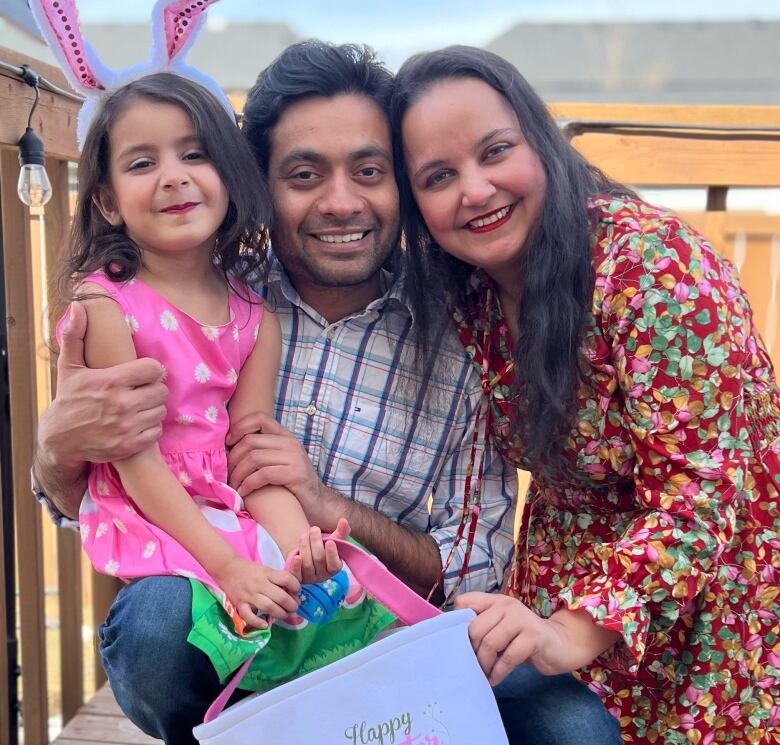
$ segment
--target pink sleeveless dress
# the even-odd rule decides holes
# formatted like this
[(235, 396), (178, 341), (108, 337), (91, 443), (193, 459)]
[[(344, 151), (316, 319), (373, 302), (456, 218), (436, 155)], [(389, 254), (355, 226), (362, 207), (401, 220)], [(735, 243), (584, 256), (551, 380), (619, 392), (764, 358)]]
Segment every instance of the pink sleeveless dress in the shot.
[[(238, 376), (255, 343), (264, 310), (261, 299), (245, 287), (229, 293), (230, 322), (220, 326), (204, 325), (173, 305), (137, 277), (125, 283), (113, 283), (101, 271), (84, 280), (101, 285), (118, 304), (130, 330), (138, 356), (154, 358), (163, 365), (168, 392), (167, 411), (159, 444), (164, 461), (198, 506), (206, 519), (243, 558), (277, 567), (284, 564), (279, 549), (269, 535), (245, 510), (238, 492), (228, 486), (225, 439), (230, 425), (226, 406), (236, 387)], [(145, 518), (124, 489), (112, 464), (91, 464), (88, 480), (88, 493), (82, 501), (79, 518), (83, 547), (97, 571), (126, 579), (158, 575), (179, 575), (200, 580), (224, 601), (224, 595), (197, 560), (175, 540)]]

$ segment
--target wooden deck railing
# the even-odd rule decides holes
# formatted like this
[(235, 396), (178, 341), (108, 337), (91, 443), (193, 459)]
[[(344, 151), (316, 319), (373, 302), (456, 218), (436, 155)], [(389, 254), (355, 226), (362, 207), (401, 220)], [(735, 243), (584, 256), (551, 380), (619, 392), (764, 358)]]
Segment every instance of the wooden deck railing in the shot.
[[(95, 659), (91, 643), (82, 643), (82, 627), (93, 628), (101, 621), (116, 588), (115, 581), (84, 571), (77, 534), (53, 530), (29, 494), (29, 468), (37, 418), (55, 384), (41, 334), (41, 321), (47, 314), (46, 275), (55, 269), (70, 213), (68, 164), (79, 159), (74, 136), (78, 103), (44, 90), (33, 124), (45, 142), (54, 194), (41, 219), (31, 215), (15, 195), (18, 172), (16, 143), (23, 132), (33, 91), (11, 73), (0, 71), (0, 202), (5, 296), (13, 460), (1, 466), (12, 471), (12, 493), (2, 493), (3, 500), (14, 500), (18, 577), (18, 614), (22, 669), (21, 682), (25, 743), (35, 745), (49, 742), (49, 716), (59, 711), (66, 723), (83, 704), (87, 690), (103, 680), (98, 661), (91, 671), (84, 659)], [(736, 186), (780, 187), (780, 107), (711, 107), (578, 105), (553, 105), (553, 113), (569, 122), (574, 145), (616, 179), (639, 187), (698, 186), (708, 189), (707, 210), (688, 217), (740, 266), (760, 325), (780, 362), (776, 297), (780, 294), (780, 216), (739, 214), (725, 211), (728, 188)], [(9, 722), (6, 647), (0, 644), (0, 742), (6, 742)], [(59, 71), (0, 48), (0, 60), (16, 65), (28, 63), (58, 85), (68, 87)], [(755, 128), (740, 131), (677, 129), (672, 125)], [(664, 130), (614, 126), (615, 122), (671, 125)], [(47, 644), (47, 624), (60, 628), (58, 645)], [(7, 637), (4, 625), (5, 608), (0, 606), (0, 639)]]

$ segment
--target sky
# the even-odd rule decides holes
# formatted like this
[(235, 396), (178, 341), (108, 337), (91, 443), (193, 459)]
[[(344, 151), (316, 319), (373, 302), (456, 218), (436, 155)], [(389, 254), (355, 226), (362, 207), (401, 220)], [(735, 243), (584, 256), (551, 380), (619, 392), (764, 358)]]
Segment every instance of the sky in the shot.
[[(745, 20), (780, 19), (780, 0), (481, 0), (291, 0), (222, 0), (209, 9), (209, 22), (214, 24), (247, 20), (286, 23), (300, 37), (316, 36), (334, 42), (360, 42), (370, 44), (391, 64), (413, 52), (458, 43), (484, 45), (519, 22), (549, 22), (675, 20)], [(78, 6), (82, 23), (144, 21), (149, 18), (154, 0), (135, 0), (119, 3), (102, 0), (78, 0)]]

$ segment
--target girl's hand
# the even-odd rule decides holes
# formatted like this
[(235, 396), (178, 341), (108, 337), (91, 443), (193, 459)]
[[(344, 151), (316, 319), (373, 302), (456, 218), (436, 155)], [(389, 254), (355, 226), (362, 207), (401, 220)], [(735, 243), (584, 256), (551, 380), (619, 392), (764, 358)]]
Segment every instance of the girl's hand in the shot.
[(300, 589), (300, 581), (288, 571), (270, 568), (245, 559), (236, 555), (224, 563), (217, 572), (212, 572), (212, 577), (235, 606), (240, 616), (251, 626), (258, 628), (268, 628), (268, 622), (260, 616), (267, 615), (279, 620), (283, 619), (290, 613), (296, 611), (299, 604), (297, 594)]
[[(339, 572), (342, 566), (337, 547), (333, 540), (323, 541), (320, 528), (313, 526), (309, 531), (301, 536), (299, 549), (300, 555), (300, 575), (296, 574), (304, 584), (309, 584), (323, 581)], [(348, 521), (342, 517), (331, 537), (343, 540), (350, 534), (350, 527)]]
[(456, 599), (455, 605), (459, 608), (470, 608), (478, 614), (469, 627), (469, 635), (480, 665), (492, 686), (500, 683), (512, 669), (525, 662), (530, 662), (541, 674), (550, 675), (570, 672), (588, 664), (620, 638), (619, 634), (596, 626), (587, 612), (562, 610), (547, 619), (540, 618), (520, 601), (505, 595), (481, 593), (466, 593)]

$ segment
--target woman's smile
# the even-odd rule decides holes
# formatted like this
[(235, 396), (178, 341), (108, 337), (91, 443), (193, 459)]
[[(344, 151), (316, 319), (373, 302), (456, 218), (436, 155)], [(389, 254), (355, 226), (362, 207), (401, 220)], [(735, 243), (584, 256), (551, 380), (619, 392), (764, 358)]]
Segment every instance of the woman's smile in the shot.
[(546, 195), (546, 174), (539, 158), (527, 141), (515, 112), (498, 92), (482, 81), (472, 78), (446, 78), (435, 83), (421, 94), (408, 110), (402, 121), (403, 146), (413, 194), (431, 236), (443, 250), (464, 262), (482, 268), (500, 284), (517, 285), (518, 260), (539, 220)]
[(507, 205), (469, 221), (464, 227), (474, 233), (486, 233), (497, 229), (507, 223), (516, 204)]

